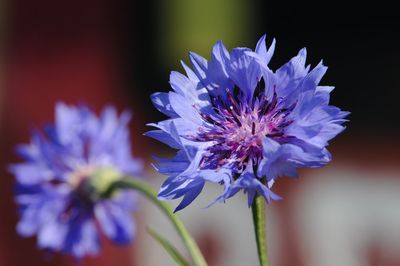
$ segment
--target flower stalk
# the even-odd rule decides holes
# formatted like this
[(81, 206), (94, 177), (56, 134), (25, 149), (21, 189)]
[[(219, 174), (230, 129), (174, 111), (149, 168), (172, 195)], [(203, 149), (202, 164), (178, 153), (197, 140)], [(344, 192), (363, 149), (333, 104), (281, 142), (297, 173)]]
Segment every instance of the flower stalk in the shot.
[(159, 200), (158, 200), (156, 192), (147, 184), (137, 179), (134, 179), (130, 177), (125, 177), (120, 180), (114, 182), (105, 193), (103, 197), (107, 197), (112, 194), (115, 189), (132, 189), (137, 191), (141, 193), (148, 199), (152, 202), (166, 215), (173, 225), (176, 230), (183, 241), (190, 255), (195, 266), (208, 266), (199, 248), (194, 240), (177, 214), (174, 214), (172, 210), (168, 204)]
[(253, 223), (254, 225), (257, 248), (260, 266), (269, 266), (269, 262), (267, 246), (266, 233), (266, 216), (265, 209), (266, 205), (265, 200), (261, 195), (257, 194), (252, 205)]

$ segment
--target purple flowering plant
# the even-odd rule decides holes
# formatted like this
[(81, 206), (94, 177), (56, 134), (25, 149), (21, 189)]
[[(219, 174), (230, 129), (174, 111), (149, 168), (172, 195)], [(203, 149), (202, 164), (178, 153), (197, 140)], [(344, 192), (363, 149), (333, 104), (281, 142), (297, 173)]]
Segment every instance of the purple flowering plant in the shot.
[[(39, 248), (72, 255), (77, 258), (97, 254), (100, 250), (100, 235), (104, 236), (116, 244), (127, 244), (134, 238), (135, 226), (131, 215), (138, 205), (133, 190), (140, 192), (159, 207), (173, 224), (188, 250), (195, 266), (207, 265), (198, 247), (178, 217), (163, 200), (183, 198), (175, 212), (187, 207), (201, 192), (206, 182), (212, 182), (223, 186), (223, 192), (212, 203), (223, 202), (242, 190), (246, 193), (248, 205), (252, 207), (260, 266), (268, 265), (268, 260), (265, 235), (265, 202), (282, 199), (271, 190), (275, 182), (282, 176), (296, 177), (298, 168), (314, 168), (323, 166), (331, 160), (331, 155), (326, 148), (330, 140), (345, 129), (343, 125), (349, 113), (329, 104), (332, 87), (318, 85), (328, 68), (321, 63), (312, 69), (306, 63), (306, 49), (302, 49), (297, 55), (275, 71), (268, 66), (275, 49), (275, 41), (267, 48), (264, 35), (258, 42), (254, 51), (248, 48), (235, 48), (229, 52), (220, 40), (213, 48), (209, 62), (196, 53), (189, 53), (191, 68), (182, 62), (186, 75), (173, 71), (170, 77), (170, 83), (173, 91), (155, 93), (151, 97), (155, 107), (170, 118), (150, 125), (157, 128), (145, 133), (177, 150), (172, 159), (160, 159), (155, 169), (168, 176), (157, 195), (146, 183), (134, 178), (141, 173), (141, 163), (131, 156), (128, 125), (131, 116), (127, 111), (119, 115), (113, 107), (106, 107), (98, 117), (89, 107), (57, 104), (55, 122), (45, 127), (43, 132), (34, 131), (30, 144), (18, 145), (17, 151), (24, 161), (10, 166), (10, 170), (16, 177), (16, 199), (20, 216), (17, 231), (22, 237), (36, 236)], [(190, 265), (188, 261), (165, 239), (150, 229), (149, 233), (166, 249), (179, 265)]]
[(313, 69), (305, 65), (306, 57), (306, 48), (302, 49), (295, 57), (274, 72), (268, 66), (275, 49), (275, 39), (267, 50), (264, 36), (258, 41), (255, 52), (248, 48), (234, 48), (230, 53), (220, 40), (213, 48), (210, 62), (192, 51), (189, 55), (192, 69), (182, 62), (186, 75), (173, 71), (170, 76), (170, 83), (173, 91), (166, 93), (160, 92), (152, 95), (153, 103), (157, 109), (167, 115), (170, 119), (150, 125), (159, 128), (146, 134), (178, 150), (175, 158), (163, 160), (155, 167), (159, 172), (169, 176), (160, 189), (159, 198), (168, 200), (183, 197), (176, 211), (186, 207), (198, 196), (206, 182), (213, 182), (224, 186), (224, 192), (215, 201), (224, 201), (242, 190), (247, 193), (249, 206), (253, 203), (256, 193), (262, 195), (267, 202), (281, 198), (270, 190), (279, 176), (295, 177), (297, 167), (320, 167), (331, 161), (331, 156), (326, 148), (328, 141), (344, 130), (343, 124), (348, 113), (328, 104), (332, 86), (318, 86), (327, 69), (321, 62)]
[[(17, 146), (17, 151), (24, 161), (10, 166), (10, 171), (16, 176), (16, 202), (19, 208), (20, 219), (17, 225), (17, 232), (24, 237), (36, 236), (39, 248), (71, 255), (78, 259), (88, 255), (97, 255), (101, 249), (100, 240), (102, 235), (116, 244), (128, 244), (135, 236), (135, 224), (131, 213), (137, 209), (138, 202), (134, 191), (139, 192), (161, 209), (174, 226), (188, 250), (195, 266), (205, 266), (206, 263), (197, 245), (178, 216), (173, 215), (172, 209), (166, 203), (158, 201), (156, 192), (140, 178), (142, 166), (140, 161), (132, 157), (128, 125), (131, 116), (128, 111), (118, 115), (114, 107), (106, 107), (99, 116), (86, 106), (69, 106), (59, 102), (56, 107), (55, 123), (46, 126), (43, 132), (35, 131), (32, 135), (31, 143)], [(161, 244), (178, 264), (188, 266), (189, 262), (164, 238), (149, 228), (150, 235)]]
[(223, 193), (212, 202), (223, 202), (242, 190), (247, 194), (248, 205), (252, 207), (260, 265), (268, 265), (265, 235), (265, 202), (282, 199), (270, 189), (281, 176), (296, 177), (298, 168), (306, 167), (311, 168), (321, 167), (331, 161), (331, 156), (326, 147), (329, 141), (346, 128), (342, 124), (349, 113), (329, 104), (332, 87), (318, 85), (328, 68), (321, 63), (312, 69), (306, 63), (306, 48), (301, 49), (297, 55), (275, 71), (270, 69), (268, 65), (275, 51), (275, 39), (267, 50), (265, 34), (258, 42), (254, 51), (248, 48), (238, 47), (229, 52), (220, 40), (213, 48), (209, 61), (194, 52), (188, 53), (192, 69), (182, 62), (186, 75), (173, 71), (170, 76), (170, 84), (173, 90), (169, 92), (159, 92), (152, 95), (152, 101), (157, 109), (169, 117), (166, 121), (149, 124), (157, 129), (147, 132), (147, 135), (160, 141), (177, 150), (177, 154), (171, 159), (159, 159), (159, 163), (155, 166), (160, 173), (168, 176), (159, 191), (158, 198), (164, 201), (184, 197), (174, 211), (178, 211), (189, 205), (201, 192), (206, 182), (216, 183), (224, 187)]
[(98, 118), (95, 113), (85, 106), (76, 107), (58, 103), (56, 107), (56, 122), (47, 126), (44, 132), (33, 132), (30, 144), (18, 145), (17, 151), (24, 161), (11, 166), (10, 170), (16, 177), (16, 201), (19, 207), (20, 220), (17, 226), (18, 233), (23, 237), (37, 236), (37, 243), (40, 248), (69, 254), (77, 258), (81, 258), (86, 255), (96, 255), (100, 249), (100, 234), (104, 235), (113, 242), (119, 244), (127, 244), (133, 239), (135, 232), (135, 225), (131, 216), (136, 207), (135, 196), (132, 191), (118, 191), (109, 197), (102, 196), (109, 184), (119, 179), (124, 175), (138, 175), (141, 170), (141, 163), (132, 157), (130, 148), (129, 131), (127, 125), (130, 119), (130, 114), (126, 111), (119, 116), (113, 107), (106, 107)]

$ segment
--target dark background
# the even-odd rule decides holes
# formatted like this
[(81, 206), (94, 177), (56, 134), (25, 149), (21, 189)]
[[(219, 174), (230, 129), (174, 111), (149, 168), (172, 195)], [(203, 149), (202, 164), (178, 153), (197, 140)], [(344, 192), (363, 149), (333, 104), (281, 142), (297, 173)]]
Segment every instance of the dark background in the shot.
[[(337, 87), (332, 96), (332, 103), (352, 112), (349, 130), (345, 133), (374, 134), (394, 133), (391, 130), (398, 130), (400, 125), (399, 120), (398, 100), (400, 81), (398, 74), (400, 58), (400, 23), (398, 10), (393, 2), (387, 1), (252, 1), (248, 3), (255, 6), (252, 17), (254, 28), (248, 30), (252, 33), (249, 39), (241, 40), (238, 46), (254, 47), (260, 35), (267, 34), (268, 40), (277, 39), (276, 51), (270, 66), (274, 70), (292, 57), (303, 47), (308, 47), (308, 62), (315, 66), (321, 60), (330, 68), (321, 83)], [(130, 5), (129, 12), (128, 32), (134, 32), (122, 43), (127, 44), (124, 54), (128, 55), (125, 60), (126, 80), (152, 92), (169, 90), (167, 82), (171, 66), (165, 65), (156, 55), (157, 46), (162, 44), (155, 41), (158, 31), (158, 14), (157, 1), (147, 1), (139, 6)], [(154, 116), (158, 115), (147, 101), (145, 113), (149, 112)], [(197, 47), (187, 47), (188, 51)], [(209, 58), (209, 54), (202, 55)], [(187, 58), (181, 58), (187, 62)]]

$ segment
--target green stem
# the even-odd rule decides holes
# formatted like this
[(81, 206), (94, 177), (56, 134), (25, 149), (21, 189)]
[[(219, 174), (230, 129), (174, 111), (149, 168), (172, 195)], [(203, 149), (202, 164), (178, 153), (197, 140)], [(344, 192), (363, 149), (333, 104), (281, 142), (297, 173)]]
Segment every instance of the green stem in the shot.
[(266, 236), (266, 227), (265, 200), (262, 196), (257, 194), (252, 205), (253, 221), (254, 225), (257, 248), (260, 266), (269, 266), (268, 256)]
[(181, 220), (178, 215), (174, 214), (172, 210), (168, 204), (159, 200), (158, 200), (156, 192), (148, 184), (137, 179), (133, 179), (132, 177), (125, 177), (124, 179), (114, 182), (107, 191), (104, 195), (108, 196), (117, 188), (125, 188), (137, 190), (143, 194), (159, 208), (169, 219), (172, 223), (188, 250), (191, 257), (193, 261), (195, 266), (208, 266), (199, 248)]

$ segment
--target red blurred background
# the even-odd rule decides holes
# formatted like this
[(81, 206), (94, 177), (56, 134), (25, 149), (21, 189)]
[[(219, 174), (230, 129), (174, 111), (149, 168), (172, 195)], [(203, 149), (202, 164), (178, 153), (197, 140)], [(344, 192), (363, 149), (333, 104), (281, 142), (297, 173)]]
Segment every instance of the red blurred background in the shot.
[[(117, 105), (119, 109), (128, 108), (136, 112), (134, 101), (128, 94), (120, 74), (121, 55), (117, 45), (122, 32), (118, 26), (122, 5), (122, 1), (20, 1), (8, 2), (7, 11), (7, 30), (3, 34), (4, 39), (3, 62), (4, 69), (3, 76), (1, 108), (1, 172), (2, 178), (0, 192), (2, 196), (1, 204), (0, 235), (0, 265), (71, 265), (72, 260), (38, 251), (34, 239), (23, 239), (17, 236), (15, 230), (16, 218), (16, 207), (13, 202), (12, 189), (13, 179), (6, 171), (6, 165), (17, 160), (13, 153), (15, 144), (29, 141), (30, 130), (38, 128), (53, 119), (54, 104), (58, 101), (64, 101), (71, 104), (84, 103), (98, 110), (108, 104)], [(132, 247), (118, 248), (105, 244), (105, 255), (89, 261), (87, 265), (126, 265), (133, 260)], [(132, 138), (137, 139), (144, 127), (140, 115), (135, 115)], [(136, 145), (135, 154), (139, 156), (144, 147)]]

